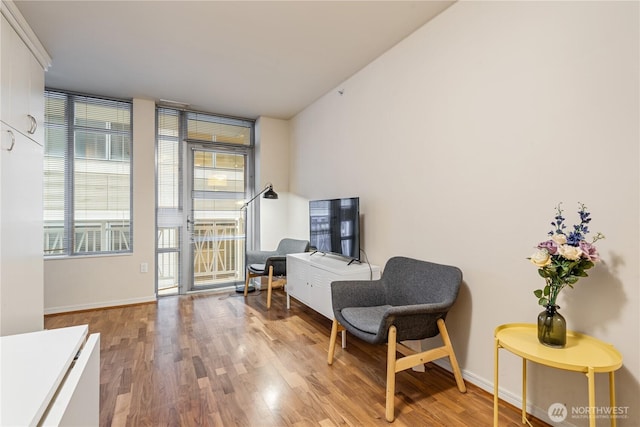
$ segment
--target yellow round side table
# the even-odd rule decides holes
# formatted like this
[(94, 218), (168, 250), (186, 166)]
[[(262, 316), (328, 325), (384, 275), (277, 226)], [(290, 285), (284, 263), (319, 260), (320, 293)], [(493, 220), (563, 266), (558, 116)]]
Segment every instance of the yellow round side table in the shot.
[[(614, 371), (622, 367), (622, 356), (612, 345), (586, 335), (572, 331), (567, 331), (567, 342), (565, 347), (561, 349), (551, 348), (540, 344), (537, 338), (537, 328), (536, 324), (516, 323), (500, 325), (495, 330), (494, 405), (494, 427), (498, 427), (498, 407), (499, 349), (503, 348), (522, 358), (522, 423), (530, 424), (526, 417), (526, 370), (527, 360), (547, 366), (565, 370), (585, 373), (588, 379), (589, 427), (595, 427), (595, 373), (609, 373), (609, 391), (611, 408), (615, 408), (615, 392)], [(616, 418), (611, 416), (611, 426), (616, 427)]]

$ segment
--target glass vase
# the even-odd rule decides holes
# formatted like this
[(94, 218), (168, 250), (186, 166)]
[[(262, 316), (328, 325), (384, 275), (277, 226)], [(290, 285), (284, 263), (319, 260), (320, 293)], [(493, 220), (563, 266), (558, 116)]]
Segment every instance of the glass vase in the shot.
[(538, 339), (541, 344), (554, 348), (563, 348), (566, 344), (566, 320), (558, 311), (559, 307), (556, 305), (548, 305), (545, 310), (538, 315)]

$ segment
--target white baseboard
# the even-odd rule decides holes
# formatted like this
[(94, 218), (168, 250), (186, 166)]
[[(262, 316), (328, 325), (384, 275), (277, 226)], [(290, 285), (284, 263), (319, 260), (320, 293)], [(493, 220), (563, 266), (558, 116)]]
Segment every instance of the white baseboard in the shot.
[(87, 310), (119, 306), (137, 304), (150, 302), (154, 302), (157, 300), (156, 296), (148, 296), (150, 297), (145, 297), (117, 300), (88, 304), (82, 304), (44, 308), (44, 315)]
[[(549, 418), (547, 409), (540, 408), (527, 402), (527, 412), (537, 418), (549, 424), (556, 426), (571, 427), (575, 427), (575, 425), (565, 420), (561, 422), (554, 422)], [(489, 394), (494, 395), (494, 383), (471, 372), (465, 370), (461, 370), (463, 379), (488, 392)], [(498, 395), (500, 399), (518, 408), (522, 408), (522, 397), (499, 387)], [(432, 362), (442, 368), (452, 373), (453, 371), (448, 358), (442, 358)]]

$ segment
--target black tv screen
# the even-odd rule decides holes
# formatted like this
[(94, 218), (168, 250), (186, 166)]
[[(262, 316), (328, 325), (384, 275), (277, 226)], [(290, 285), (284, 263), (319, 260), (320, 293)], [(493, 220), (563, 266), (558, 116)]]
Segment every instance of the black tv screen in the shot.
[(320, 252), (335, 254), (355, 260), (360, 260), (359, 211), (359, 197), (309, 201), (310, 225), (310, 245)]

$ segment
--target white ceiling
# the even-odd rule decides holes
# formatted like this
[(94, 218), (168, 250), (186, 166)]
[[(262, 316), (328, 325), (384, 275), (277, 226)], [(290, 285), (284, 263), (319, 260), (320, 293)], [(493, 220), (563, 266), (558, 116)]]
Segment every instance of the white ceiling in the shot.
[(117, 1), (97, 1), (17, 0), (16, 4), (53, 59), (52, 66), (46, 74), (46, 85), (51, 88), (63, 89), (110, 97), (164, 99), (187, 103), (191, 109), (248, 118), (263, 116), (288, 119), (359, 70), (451, 5), (452, 1)]

